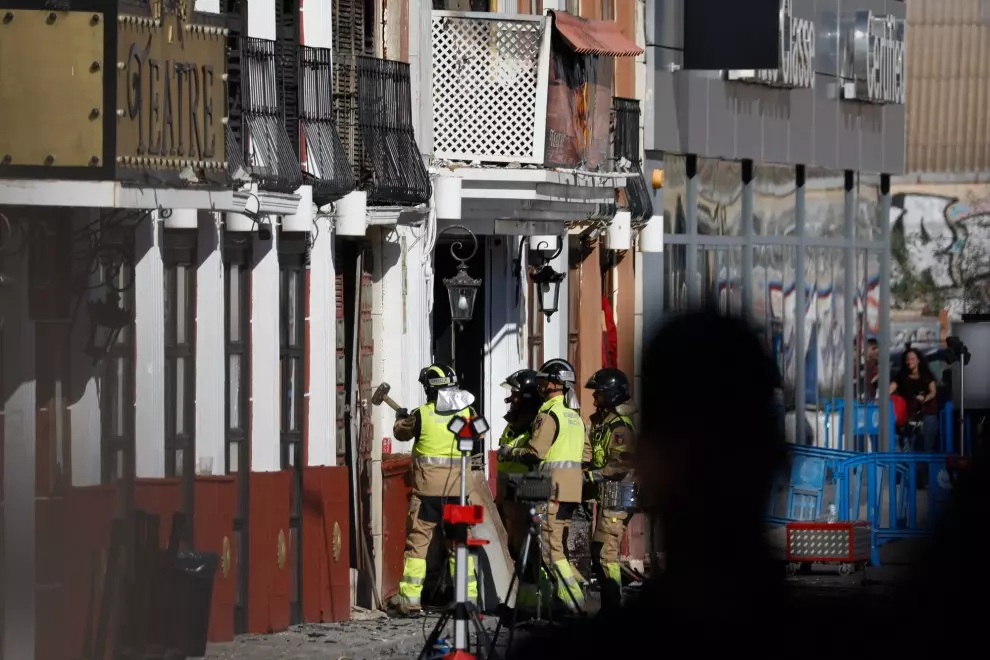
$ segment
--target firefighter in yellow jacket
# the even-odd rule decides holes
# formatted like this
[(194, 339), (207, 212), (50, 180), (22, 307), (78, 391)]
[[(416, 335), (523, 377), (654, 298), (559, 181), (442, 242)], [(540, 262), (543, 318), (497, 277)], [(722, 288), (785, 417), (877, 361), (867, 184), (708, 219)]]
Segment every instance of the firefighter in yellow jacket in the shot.
[[(403, 572), (399, 587), (399, 594), (393, 605), (402, 615), (418, 614), (422, 609), (421, 597), (427, 572), (427, 554), (435, 529), (442, 521), (444, 503), (457, 503), (460, 491), (460, 454), (456, 437), (447, 427), (453, 415), (468, 419), (476, 414), (471, 406), (474, 396), (458, 388), (456, 375), (450, 367), (442, 364), (433, 364), (420, 371), (419, 382), (424, 386), (427, 402), (410, 412), (403, 409), (397, 412), (392, 434), (399, 441), (414, 441), (412, 452), (412, 494), (407, 522), (407, 533)], [(478, 594), (473, 558), (469, 558), (468, 597), (476, 602)], [(454, 557), (451, 553), (449, 560), (450, 574), (454, 575)]]
[[(501, 386), (509, 391), (509, 396), (504, 400), (510, 406), (504, 418), (508, 423), (499, 441), (499, 447), (513, 447), (528, 443), (531, 436), (531, 428), (542, 402), (537, 379), (537, 372), (530, 369), (521, 369), (508, 376)], [(529, 472), (528, 465), (507, 457), (498, 461), (497, 466), (496, 506), (502, 518), (508, 537), (509, 551), (514, 557), (526, 535), (525, 519), (518, 503), (504, 501), (509, 475)]]
[[(582, 500), (582, 460), (585, 443), (585, 429), (583, 421), (577, 412), (577, 398), (574, 392), (575, 376), (574, 369), (566, 360), (556, 359), (545, 363), (537, 373), (539, 388), (544, 400), (532, 425), (531, 437), (526, 441), (500, 448), (499, 457), (527, 464), (531, 469), (550, 474), (553, 486), (553, 499), (536, 507), (542, 521), (541, 534), (542, 560), (553, 574), (552, 579), (556, 585), (555, 596), (562, 605), (572, 612), (582, 611), (584, 604), (581, 577), (568, 560), (565, 544), (565, 533), (576, 509)], [(516, 603), (521, 607), (533, 606), (537, 586), (532, 583), (521, 584)], [(527, 575), (532, 576), (533, 571), (526, 570)]]
[[(634, 426), (631, 417), (636, 407), (630, 402), (629, 382), (625, 374), (615, 368), (604, 368), (593, 374), (586, 384), (586, 388), (593, 390), (596, 412), (591, 415), (591, 429), (589, 434), (591, 451), (586, 464), (588, 480), (596, 485), (609, 481), (633, 481)], [(599, 502), (591, 550), (593, 570), (600, 586), (603, 610), (621, 605), (621, 575), (619, 562), (620, 546), (631, 513), (625, 509), (605, 509)]]

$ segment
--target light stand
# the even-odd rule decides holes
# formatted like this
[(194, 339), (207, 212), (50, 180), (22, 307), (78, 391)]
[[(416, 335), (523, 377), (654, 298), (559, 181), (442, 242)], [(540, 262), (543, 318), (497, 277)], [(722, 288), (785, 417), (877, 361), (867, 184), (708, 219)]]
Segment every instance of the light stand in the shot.
[(444, 656), (444, 660), (465, 660), (476, 657), (470, 651), (469, 623), (473, 623), (478, 639), (479, 653), (483, 652), (488, 660), (497, 658), (493, 644), (482, 624), (477, 606), (468, 599), (468, 572), (469, 546), (486, 546), (487, 540), (469, 538), (470, 527), (483, 523), (485, 507), (468, 505), (467, 490), (469, 458), (477, 441), (489, 430), (489, 425), (483, 416), (476, 416), (468, 420), (455, 415), (447, 426), (457, 439), (461, 468), (459, 505), (445, 504), (443, 511), (444, 523), (453, 527), (453, 537), (455, 545), (455, 601), (452, 607), (442, 614), (419, 655), (419, 660), (426, 660), (432, 653), (449, 620), (454, 619), (454, 649)]
[(965, 366), (970, 361), (971, 355), (966, 345), (961, 341), (959, 337), (951, 336), (946, 338), (946, 345), (958, 359), (959, 363), (959, 373), (960, 377), (959, 384), (960, 431), (959, 440), (959, 456), (965, 456), (966, 430), (965, 403)]

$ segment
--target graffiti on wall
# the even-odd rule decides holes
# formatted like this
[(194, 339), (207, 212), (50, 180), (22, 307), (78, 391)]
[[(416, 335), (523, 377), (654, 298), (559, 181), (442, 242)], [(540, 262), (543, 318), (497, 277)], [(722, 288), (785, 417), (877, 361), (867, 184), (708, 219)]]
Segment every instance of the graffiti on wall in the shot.
[(908, 185), (892, 191), (891, 207), (893, 271), (892, 276), (892, 303), (895, 308), (935, 312), (946, 307), (952, 316), (967, 312), (984, 312), (990, 309), (990, 185), (984, 184)]

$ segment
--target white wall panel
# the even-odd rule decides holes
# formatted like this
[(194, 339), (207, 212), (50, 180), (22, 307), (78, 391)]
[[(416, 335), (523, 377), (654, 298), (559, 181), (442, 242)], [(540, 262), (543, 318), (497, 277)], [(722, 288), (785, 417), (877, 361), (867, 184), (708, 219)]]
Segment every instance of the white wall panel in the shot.
[(196, 275), (196, 331), (195, 346), (196, 384), (195, 428), (197, 467), (198, 472), (201, 458), (212, 459), (212, 475), (225, 474), (226, 462), (225, 450), (226, 426), (225, 415), (226, 393), (225, 297), (224, 274), (221, 245), (220, 215), (204, 211), (199, 213), (197, 245), (199, 263)]
[(165, 413), (164, 406), (165, 384), (165, 337), (164, 268), (161, 249), (163, 229), (157, 212), (153, 212), (141, 220), (135, 229), (135, 252), (138, 258), (135, 268), (135, 388), (136, 394), (135, 423), (136, 435), (135, 464), (137, 478), (161, 478), (165, 476)]
[(334, 245), (331, 222), (328, 217), (316, 217), (314, 237), (310, 258), (309, 328), (310, 336), (309, 346), (308, 435), (308, 465), (336, 465), (336, 339)]

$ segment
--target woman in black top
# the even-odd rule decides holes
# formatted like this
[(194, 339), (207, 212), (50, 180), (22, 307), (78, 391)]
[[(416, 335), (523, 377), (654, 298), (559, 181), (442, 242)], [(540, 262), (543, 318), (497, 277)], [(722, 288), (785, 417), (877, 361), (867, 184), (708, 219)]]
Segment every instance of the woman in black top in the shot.
[(890, 386), (890, 394), (897, 393), (907, 401), (909, 416), (913, 417), (919, 414), (923, 416), (923, 447), (909, 446), (906, 450), (936, 452), (938, 442), (939, 430), (936, 381), (930, 369), (916, 349), (910, 348), (903, 355), (901, 368), (895, 380)]

